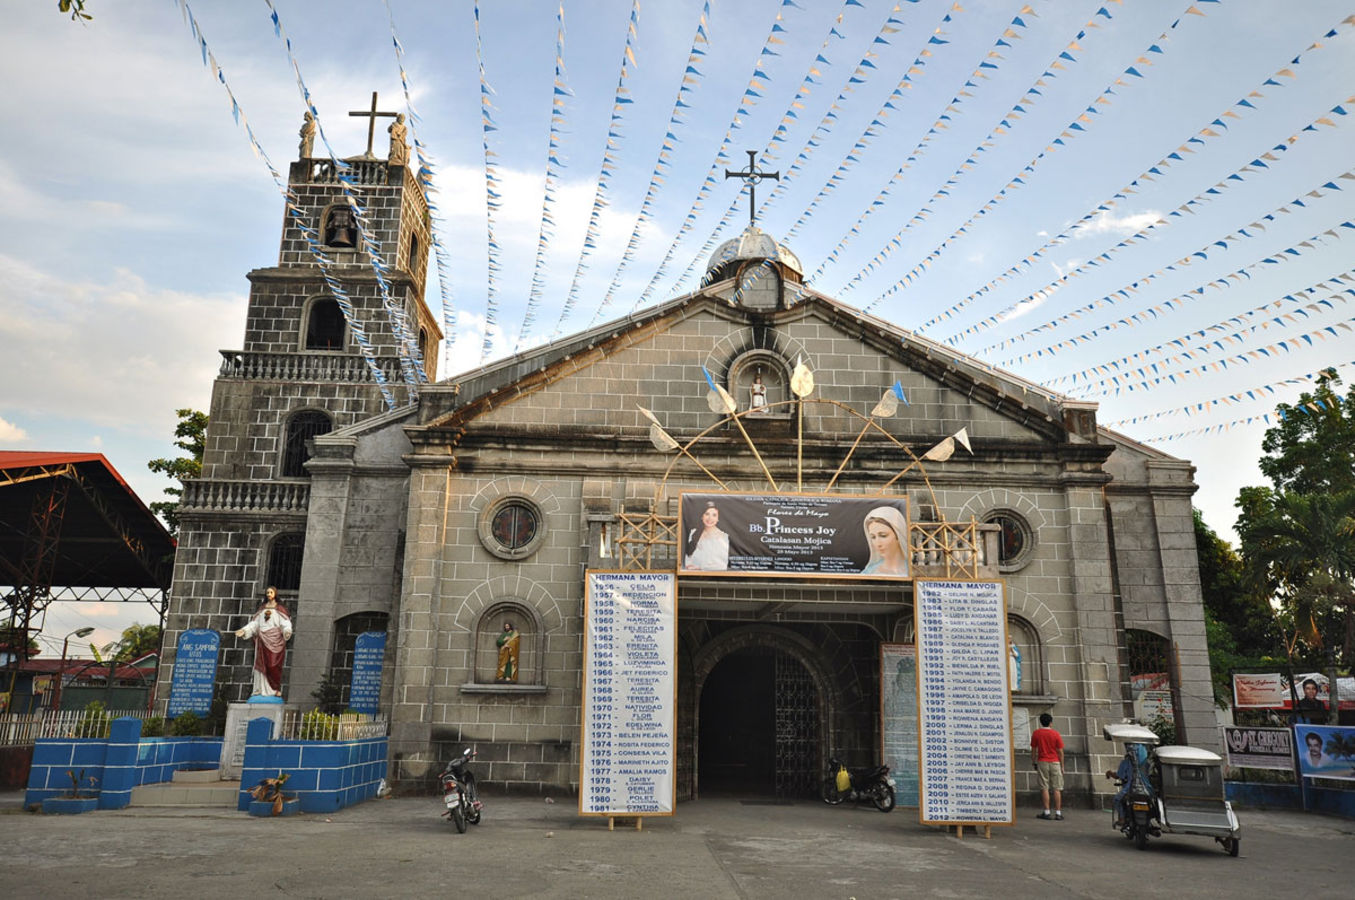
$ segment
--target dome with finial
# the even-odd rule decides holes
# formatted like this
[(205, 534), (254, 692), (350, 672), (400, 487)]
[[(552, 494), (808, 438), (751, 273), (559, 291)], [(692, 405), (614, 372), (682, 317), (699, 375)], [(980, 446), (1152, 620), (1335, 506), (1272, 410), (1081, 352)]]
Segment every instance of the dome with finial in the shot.
[(772, 260), (780, 263), (783, 275), (793, 274), (790, 280), (798, 282), (803, 278), (802, 264), (794, 253), (751, 223), (740, 235), (724, 242), (712, 253), (707, 266), (705, 282), (709, 284), (735, 275), (745, 261)]

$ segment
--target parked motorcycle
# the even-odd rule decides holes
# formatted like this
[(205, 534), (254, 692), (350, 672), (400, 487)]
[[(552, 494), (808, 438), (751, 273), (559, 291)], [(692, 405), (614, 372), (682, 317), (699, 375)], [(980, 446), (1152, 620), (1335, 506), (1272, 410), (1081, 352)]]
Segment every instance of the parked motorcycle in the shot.
[(849, 770), (834, 756), (829, 762), (830, 776), (823, 781), (822, 799), (831, 806), (847, 801), (871, 801), (881, 812), (889, 812), (895, 807), (895, 780), (889, 773), (889, 766), (881, 765), (865, 769)]
[(482, 804), (478, 799), (474, 776), (466, 767), (478, 754), (473, 748), (466, 748), (461, 755), (450, 761), (439, 777), (444, 793), (444, 800), (447, 810), (443, 815), (451, 819), (458, 833), (465, 833), (468, 823), (477, 825), (481, 822)]

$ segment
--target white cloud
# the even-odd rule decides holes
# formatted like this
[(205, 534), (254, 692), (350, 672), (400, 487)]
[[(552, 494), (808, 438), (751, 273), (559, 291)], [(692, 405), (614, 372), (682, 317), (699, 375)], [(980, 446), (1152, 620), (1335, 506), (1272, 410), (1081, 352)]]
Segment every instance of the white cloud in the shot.
[(1110, 211), (1104, 212), (1094, 218), (1086, 225), (1078, 229), (1074, 236), (1081, 237), (1104, 234), (1125, 236), (1139, 232), (1161, 219), (1162, 215), (1159, 211), (1150, 210), (1140, 213), (1127, 214), (1117, 217)]
[(217, 369), (217, 349), (235, 345), (243, 331), (244, 301), (236, 296), (205, 296), (151, 288), (137, 275), (120, 269), (110, 284), (63, 280), (59, 275), (41, 271), (14, 257), (0, 255), (0, 346), (25, 348), (23, 353), (0, 354), (0, 404), (34, 419), (45, 416), (80, 419), (95, 428), (144, 429), (148, 423), (172, 423), (175, 408), (202, 406)]
[(21, 444), (27, 441), (28, 435), (24, 429), (15, 424), (8, 421), (0, 417), (0, 444)]

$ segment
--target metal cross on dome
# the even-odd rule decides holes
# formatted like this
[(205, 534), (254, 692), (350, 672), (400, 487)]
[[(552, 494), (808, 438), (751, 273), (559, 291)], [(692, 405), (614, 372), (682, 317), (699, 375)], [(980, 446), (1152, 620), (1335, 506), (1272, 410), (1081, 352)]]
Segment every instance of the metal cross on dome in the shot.
[(737, 177), (742, 179), (749, 187), (750, 196), (749, 215), (749, 225), (753, 227), (756, 207), (755, 196), (755, 186), (766, 177), (779, 182), (780, 172), (770, 172), (758, 169), (755, 162), (756, 150), (746, 150), (749, 160), (747, 169), (743, 171), (732, 171), (726, 168), (725, 175), (726, 179)]

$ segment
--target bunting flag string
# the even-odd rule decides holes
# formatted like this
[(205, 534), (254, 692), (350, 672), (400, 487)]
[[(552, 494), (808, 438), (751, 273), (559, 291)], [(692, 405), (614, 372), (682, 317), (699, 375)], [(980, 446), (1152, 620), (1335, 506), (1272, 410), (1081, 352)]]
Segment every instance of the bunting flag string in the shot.
[(484, 362), (492, 352), (494, 336), (498, 330), (497, 313), (497, 277), (501, 271), (495, 227), (497, 213), (501, 206), (502, 198), (496, 152), (490, 148), (490, 135), (497, 131), (491, 98), (494, 93), (486, 77), (480, 25), (480, 0), (474, 0), (473, 12), (481, 114), (481, 131), (486, 187), (486, 228), (487, 266), (485, 328), (481, 346), (480, 363)]
[(544, 289), (544, 261), (550, 242), (554, 239), (556, 223), (552, 211), (555, 200), (555, 190), (564, 164), (560, 157), (561, 129), (565, 125), (564, 110), (565, 98), (573, 94), (567, 85), (563, 58), (565, 33), (563, 0), (559, 1), (557, 12), (557, 31), (555, 49), (555, 67), (552, 85), (545, 180), (537, 245), (529, 293), (514, 349), (515, 354), (531, 330)]
[(207, 42), (186, 0), (173, 0), (179, 7), (201, 54), (204, 64), (221, 85), (230, 101), (233, 118), (244, 130), (253, 152), (266, 166), (275, 185), (283, 196), (285, 212), (301, 234), (345, 320), (373, 379), (377, 385), (388, 409), (395, 408), (396, 402), (385, 373), (378, 362), (372, 344), (347, 292), (333, 272), (333, 263), (323, 251), (316, 228), (309, 224), (295, 193), (273, 164), (255, 135), (221, 68)]
[(689, 95), (700, 85), (703, 74), (697, 67), (707, 52), (703, 47), (710, 45), (707, 31), (710, 13), (710, 0), (705, 1), (690, 47), (686, 65), (646, 193), (621, 259), (618, 263), (607, 291), (589, 323), (589, 327), (596, 323), (605, 310), (610, 307), (614, 294), (620, 285), (621, 277), (639, 247), (641, 230), (653, 214), (654, 202), (666, 179), (678, 138), (676, 133), (683, 121), (685, 109), (690, 108)]
[(266, 0), (275, 36), (282, 41), (293, 70), (302, 98), (316, 125), (316, 131), (327, 152), (336, 177), (336, 182), (355, 221), (361, 246), (369, 261), (384, 309), (390, 323), (400, 366), (408, 391), (408, 402), (417, 401), (419, 384), (426, 378), (416, 342), (412, 339), (404, 312), (394, 301), (386, 275), (388, 271), (375, 240), (375, 231), (367, 217), (365, 206), (360, 201), (360, 188), (349, 164), (339, 159), (328, 139), (321, 118), (301, 73), (298, 60), (272, 1)]
[[(1236, 242), (1242, 238), (1254, 239), (1258, 235), (1251, 232), (1265, 232), (1265, 222), (1273, 222), (1278, 216), (1291, 212), (1293, 206), (1306, 207), (1302, 196), (1219, 240), (1211, 241), (1198, 250), (1165, 267), (1156, 270), (1094, 301), (979, 351), (980, 355), (1012, 345), (1081, 317), (1086, 313), (1105, 306), (1112, 306), (1138, 292), (1148, 284), (1167, 273), (1183, 269), (1197, 260), (1208, 260), (1209, 253), (1217, 247), (1227, 250), (1229, 242)], [(1337, 228), (1355, 228), (1347, 221), (1274, 254), (1248, 264), (1228, 274), (1180, 294), (1166, 302), (1078, 336), (1073, 342), (1089, 341), (1114, 328), (1131, 327), (1145, 317), (1153, 319), (1202, 295), (1206, 289), (1219, 289), (1231, 286), (1231, 282), (1250, 277), (1249, 271), (1267, 265), (1279, 264), (1300, 255), (1315, 244), (1324, 244), (1324, 238), (1341, 239)], [(1322, 185), (1330, 190), (1340, 191), (1334, 180)], [(1325, 195), (1318, 190), (1303, 196), (1320, 198)], [(1023, 357), (1027, 359), (1039, 357), (1041, 352), (1037, 351)], [(1349, 181), (1355, 173), (1350, 172), (1338, 177)], [(1055, 351), (1050, 347), (1044, 347), (1043, 353), (1050, 356)], [(1000, 366), (1008, 364), (1011, 359), (999, 361)]]
[(633, 103), (627, 83), (631, 66), (637, 66), (634, 54), (634, 44), (638, 35), (639, 0), (633, 0), (617, 83), (615, 90), (599, 174), (596, 183), (594, 197), (584, 240), (571, 284), (554, 330), (551, 335), (552, 340), (560, 334), (577, 301), (581, 280), (588, 267), (588, 258), (596, 247), (600, 220), (603, 209), (610, 205), (609, 195), (609, 181), (616, 168), (615, 153), (619, 146), (623, 109)]
[(432, 157), (418, 134), (418, 125), (423, 120), (415, 108), (404, 63), (404, 50), (397, 34), (394, 16), (389, 0), (384, 0), (386, 8), (409, 121), (410, 134), (417, 161), (416, 181), (419, 185), (430, 214), (430, 243), (438, 275), (444, 334), (448, 349), (455, 345), (456, 325), (456, 314), (451, 295), (451, 279), (448, 264), (449, 254), (441, 238), (446, 223), (434, 198), (438, 194), (436, 170)]
[[(1291, 67), (1297, 66), (1305, 54), (1327, 46), (1319, 41), (1314, 42), (1282, 68), (1199, 130), (1196, 134), (1167, 154), (1114, 194), (1094, 207), (1065, 231), (1056, 235), (1035, 251), (1012, 265), (974, 292), (922, 324), (918, 331), (925, 331), (942, 320), (948, 319), (1014, 275), (1026, 271), (1049, 250), (1071, 239), (1075, 233), (1110, 211), (1118, 202), (1137, 192), (1142, 182), (1152, 182), (1164, 176), (1174, 165), (1183, 161), (1211, 139), (1221, 137), (1228, 128), (1223, 119), (1239, 120), (1247, 111), (1257, 109), (1267, 96), (1260, 89), (1270, 86), (1278, 88), (1288, 84), (1278, 79), (1296, 77)], [(1201, 193), (1178, 209), (1185, 211), (1243, 180), (1242, 174), (1266, 169), (1302, 135), (1315, 130), (1317, 125), (1330, 125), (1329, 115), (1346, 116), (1347, 110), (1340, 103), (1325, 116), (1320, 116), (1308, 127), (1292, 136), (1284, 143), (1262, 153), (1232, 175)], [(1340, 25), (1323, 33), (1324, 38), (1336, 37), (1339, 33)], [(1341, 25), (1355, 26), (1355, 16), (1350, 16)], [(1149, 229), (1165, 223), (1158, 221), (1150, 224)], [(1213, 130), (1215, 125), (1222, 128), (1223, 132)]]
[(729, 150), (735, 132), (742, 126), (743, 114), (760, 100), (766, 82), (770, 80), (763, 68), (766, 58), (780, 56), (774, 47), (785, 43), (779, 35), (785, 32), (783, 12), (787, 7), (802, 9), (792, 0), (781, 0), (780, 6), (760, 52), (751, 77), (735, 108), (731, 121), (699, 190), (662, 260), (634, 305), (636, 309), (646, 304), (666, 271), (681, 241), (693, 227), (709, 195), (722, 180), (720, 170), (732, 163)]
[[(815, 79), (823, 77), (823, 70), (818, 66), (829, 66), (828, 45), (833, 40), (846, 38), (838, 29), (842, 26), (846, 7), (838, 13), (835, 24), (821, 45), (814, 61), (808, 69), (796, 94), (782, 118), (769, 143), (769, 152), (772, 145), (785, 143), (789, 130), (799, 117), (813, 86), (822, 83)], [(828, 109), (831, 116), (826, 114), (779, 180), (776, 186), (756, 211), (756, 218), (761, 219), (765, 211), (779, 199), (799, 175), (837, 119), (838, 105), (845, 95), (845, 89)], [(872, 42), (872, 46), (890, 45), (889, 36), (897, 33), (906, 24), (896, 17), (902, 8), (896, 3)], [(887, 104), (872, 118), (882, 120), (893, 107)], [(858, 71), (864, 72), (864, 66), (874, 56), (866, 56), (858, 65)], [(877, 123), (873, 121), (867, 132), (877, 127)], [(881, 121), (878, 127), (885, 127)]]
[[(967, 155), (962, 163), (914, 216), (888, 240), (874, 256), (845, 287), (851, 289), (902, 246), (904, 234), (915, 225), (926, 221), (933, 213), (932, 205), (950, 194), (950, 190), (968, 170), (977, 167), (981, 155), (998, 146), (999, 139), (1013, 129), (1016, 122), (1029, 113), (1051, 81), (1080, 61), (1073, 53), (1084, 51), (1081, 42), (1103, 27), (1098, 19), (1112, 20), (1114, 16), (1102, 5), (1059, 54), (1053, 58), (1033, 84), (975, 147)], [(1079, 116), (1020, 173), (1012, 178), (997, 198), (991, 199), (954, 234), (947, 238), (943, 247), (998, 202), (1003, 193), (1031, 173), (1045, 155), (1050, 153), (1075, 131), (1084, 130), (1084, 122), (1090, 124), (1092, 116), (1100, 114), (1099, 106), (1109, 105), (1108, 95), (1114, 94), (1113, 87), (1124, 84), (1122, 76), (1098, 94)], [(860, 230), (860, 225), (872, 210), (880, 208), (872, 205), (867, 207), (853, 227), (843, 237), (830, 259), (826, 258), (806, 281), (813, 283), (839, 255), (842, 249)], [(1179, 19), (1143, 53), (1162, 52), (1160, 44), (1165, 42), (1167, 33), (1179, 23)], [(895, 174), (899, 180), (915, 159), (920, 144)], [(1144, 54), (1137, 58), (1145, 67), (1151, 64)], [(940, 129), (933, 126), (924, 139)], [(891, 190), (894, 178), (885, 187)]]
[[(1328, 413), (1333, 409), (1324, 402), (1316, 399), (1307, 403), (1283, 404), (1272, 413), (1261, 414), (1143, 439), (1155, 443), (1177, 440), (1187, 437), (1227, 432), (1235, 427), (1243, 427), (1254, 424), (1272, 425), (1287, 420), (1291, 415), (1298, 414), (1308, 415)], [(1274, 383), (1275, 386), (1285, 386), (1294, 383), (1302, 384), (1306, 381), (1315, 379), (1318, 375), (1344, 367), (1348, 368), (1355, 363), (1349, 362), (1339, 366), (1328, 366), (1318, 372)], [(1244, 393), (1260, 395), (1264, 391), (1273, 391), (1272, 387), (1268, 385)], [(1181, 409), (1186, 416), (1192, 416), (1191, 410), (1207, 404), (1195, 404)], [(1332, 399), (1337, 409), (1344, 400), (1337, 394)], [(1177, 411), (1166, 411), (1165, 415)]]
[[(1308, 383), (1316, 380), (1321, 375), (1342, 367), (1328, 365), (1319, 370), (1243, 390), (1232, 394), (1190, 404), (1104, 423), (1105, 427), (1114, 428), (1136, 425), (1171, 417), (1184, 416), (1189, 417), (1209, 412), (1218, 407), (1227, 407), (1254, 401), (1268, 401), (1278, 393), (1281, 388)], [(1323, 407), (1321, 403), (1313, 403), (1312, 408)], [(1355, 365), (1354, 361), (1342, 364), (1347, 367)], [(1334, 399), (1341, 401), (1338, 394)], [(1295, 405), (1295, 409), (1303, 409)]]
[[(1349, 287), (1316, 300), (1312, 300), (1317, 294), (1335, 289), (1327, 283), (1355, 285), (1355, 270), (1328, 277), (1323, 281), (1221, 321), (1109, 362), (1096, 365), (1078, 372), (1047, 379), (1044, 383), (1051, 388), (1064, 384), (1076, 384), (1080, 381), (1089, 382), (1096, 376), (1125, 371), (1125, 367), (1147, 363), (1151, 356), (1164, 356), (1163, 365), (1176, 365), (1182, 360), (1194, 361), (1194, 354), (1206, 355), (1242, 341), (1259, 330), (1282, 329), (1318, 314), (1334, 309), (1335, 305), (1349, 302), (1347, 295), (1355, 298), (1355, 287)], [(1190, 348), (1190, 343), (1231, 329), (1242, 329)], [(1050, 355), (1065, 346), (1070, 346), (1072, 342), (1061, 342), (1053, 346)], [(1244, 329), (1244, 324), (1260, 316), (1266, 317)], [(1031, 358), (1031, 353), (1019, 359)]]
[[(884, 103), (858, 141), (787, 232), (787, 240), (794, 239), (822, 202), (828, 198), (845, 179), (845, 175), (859, 160), (855, 155), (877, 134), (889, 112), (898, 110), (906, 92), (917, 86), (917, 78), (924, 74), (927, 61), (935, 54), (931, 48), (950, 44), (942, 37), (953, 20), (953, 14), (964, 11), (957, 1), (946, 12), (906, 71), (897, 86)], [(943, 127), (957, 111), (962, 98), (972, 96), (966, 89), (975, 86), (974, 79), (986, 79), (989, 71), (998, 68), (991, 60), (1002, 60), (998, 47), (1012, 47), (1010, 41), (1021, 37), (1015, 27), (1025, 27), (1023, 16), (1034, 17), (1033, 7), (1026, 5), (1012, 20), (958, 93), (947, 105), (937, 122)], [(921, 156), (921, 148), (940, 130), (934, 125), (914, 150), (867, 207), (851, 231), (857, 231), (867, 216), (883, 205), (893, 185), (902, 180), (904, 171)], [(783, 186), (779, 186), (768, 201), (776, 200)]]
[[(844, 103), (857, 87), (869, 81), (871, 71), (879, 68), (872, 60), (880, 58), (874, 47), (890, 45), (885, 35), (896, 33), (905, 23), (896, 17), (901, 7), (896, 4), (888, 15), (874, 39), (855, 68), (845, 81), (837, 96), (806, 143), (806, 148), (815, 148), (828, 136), (838, 119)], [(788, 122), (793, 122), (794, 105), (801, 96), (807, 96), (806, 85), (817, 84), (813, 77), (822, 75), (819, 65), (832, 65), (824, 54), (828, 43), (835, 39), (842, 40), (846, 38), (838, 29), (843, 23), (846, 6), (861, 5), (848, 0), (838, 15), (814, 61), (810, 66), (792, 104), (787, 110), (767, 146), (766, 159), (775, 159), (775, 144), (784, 142)], [(736, 194), (728, 208), (683, 272), (668, 289), (673, 295), (691, 276), (698, 265), (707, 259), (737, 211), (741, 194)], [(776, 190), (780, 190), (789, 182), (789, 169), (778, 181)], [(869, 140), (858, 140), (852, 154), (858, 153), (869, 144)], [(800, 155), (807, 158), (803, 149)]]
[[(970, 334), (993, 327), (1017, 312), (1045, 302), (1070, 281), (1105, 263), (1121, 250), (1146, 241), (1157, 228), (1168, 225), (1173, 220), (1194, 212), (1194, 207), (1221, 195), (1230, 188), (1245, 181), (1243, 171), (1253, 175), (1257, 170), (1249, 163), (1241, 169), (1198, 194), (1166, 215), (1155, 220), (1101, 253), (1059, 275), (1059, 277), (1018, 301), (966, 329), (947, 338), (944, 342), (952, 345)], [(1305, 132), (1316, 132), (1318, 124), (1335, 128), (1337, 123), (1329, 116), (1346, 117), (1347, 111), (1339, 104), (1327, 115), (1319, 116), (1313, 123), (1264, 154), (1265, 158), (1275, 162), (1279, 157), (1275, 154), (1287, 152)], [(1355, 176), (1348, 172), (1336, 177), (1340, 180), (1349, 180)], [(1355, 102), (1355, 95), (1343, 102), (1348, 105)], [(1342, 190), (1332, 182), (1332, 190)], [(1262, 163), (1265, 172), (1271, 168)], [(961, 308), (958, 303), (953, 309)]]
[[(1229, 366), (1238, 366), (1262, 359), (1269, 359), (1314, 346), (1314, 341), (1326, 341), (1329, 337), (1340, 338), (1342, 333), (1355, 335), (1355, 316), (1345, 320), (1230, 357), (1171, 372), (1160, 372), (1156, 364), (1125, 375), (1123, 379), (1117, 374), (1095, 384), (1110, 385), (1101, 389), (1093, 389), (1090, 384), (1083, 384), (1069, 394), (1077, 397), (1098, 396), (1119, 396), (1122, 392), (1130, 393), (1167, 383), (1178, 385), (1187, 378), (1227, 370)], [(1148, 369), (1157, 374), (1148, 375)]]

